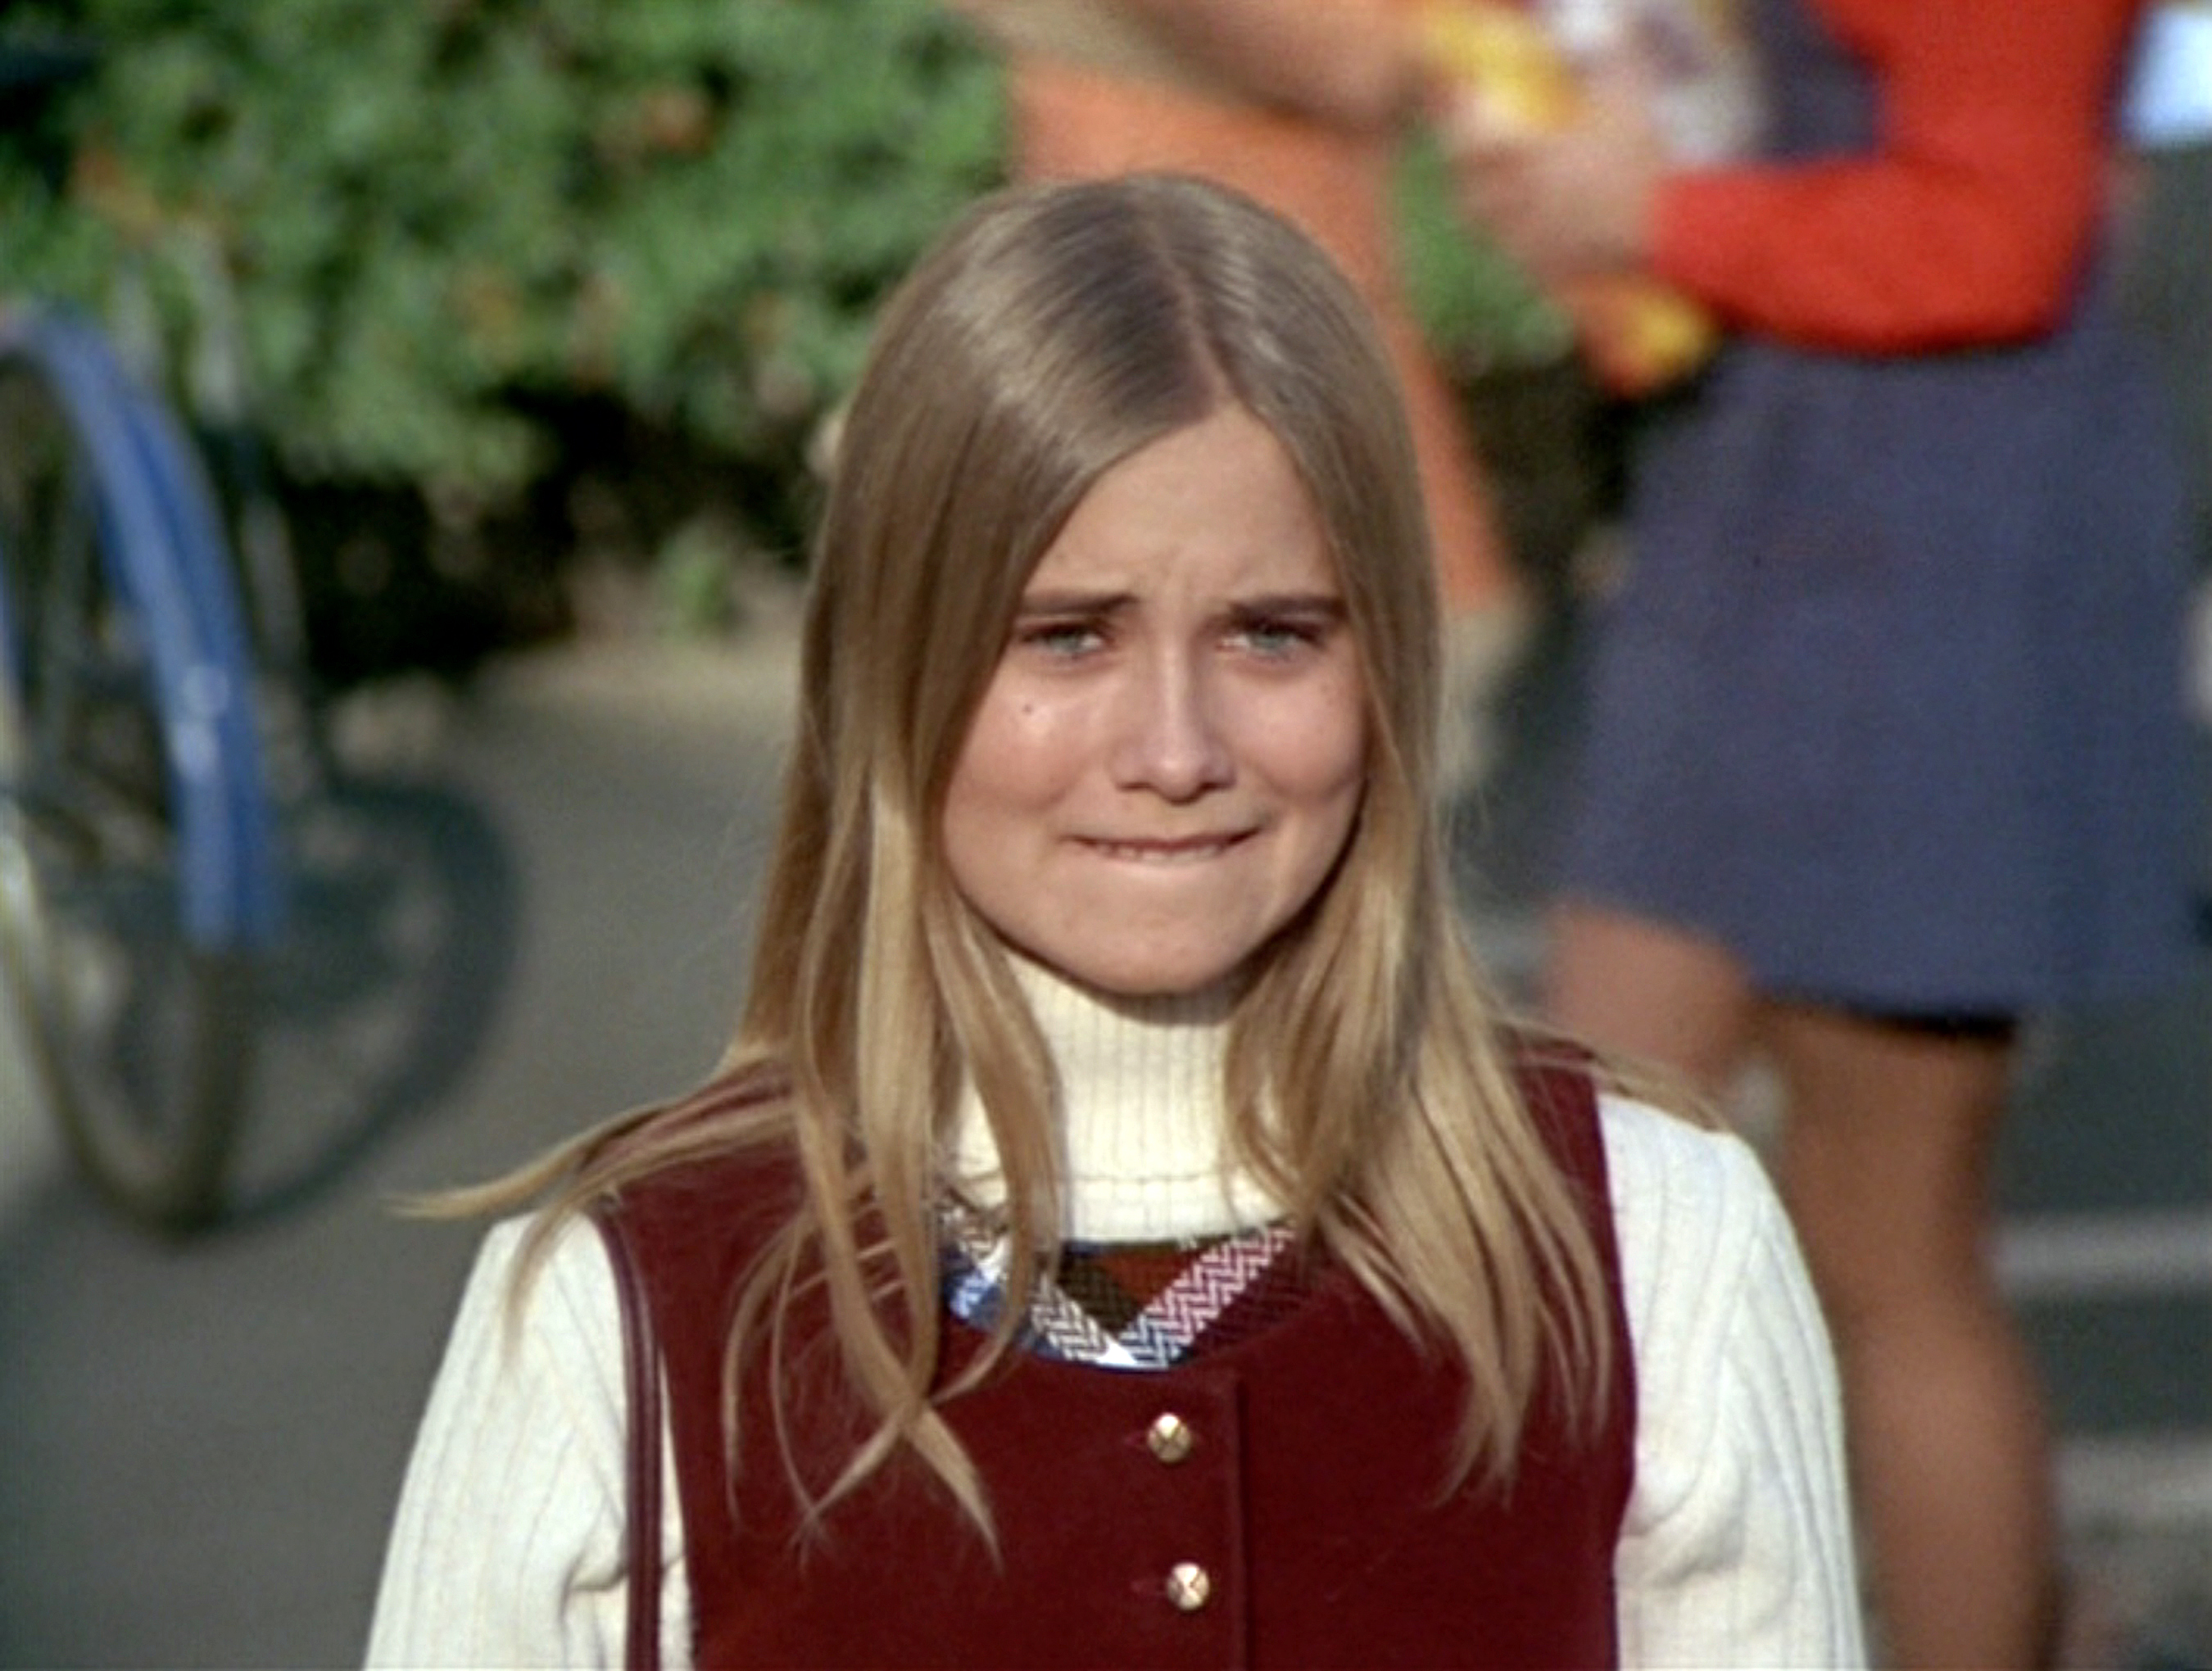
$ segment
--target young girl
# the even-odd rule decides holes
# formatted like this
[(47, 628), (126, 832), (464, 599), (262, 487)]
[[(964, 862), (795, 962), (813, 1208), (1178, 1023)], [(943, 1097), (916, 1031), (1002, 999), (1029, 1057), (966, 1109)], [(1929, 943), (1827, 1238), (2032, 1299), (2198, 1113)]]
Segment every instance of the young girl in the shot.
[(723, 1070), (696, 1093), (580, 1139), (485, 1199), (538, 1210), (494, 1231), (470, 1287), (402, 1498), (369, 1655), (384, 1664), (838, 1663), (1842, 1664), (1860, 1654), (1831, 1364), (1785, 1221), (1747, 1148), (1598, 1087), (1578, 1053), (1516, 1039), (1495, 1015), (1455, 927), (1432, 806), (1439, 633), (1416, 473), (1389, 364), (1353, 293), (1302, 234), (1222, 187), (1142, 177), (1007, 193), (966, 217), (890, 301), (850, 415), (816, 557), (799, 718), (747, 1008)]

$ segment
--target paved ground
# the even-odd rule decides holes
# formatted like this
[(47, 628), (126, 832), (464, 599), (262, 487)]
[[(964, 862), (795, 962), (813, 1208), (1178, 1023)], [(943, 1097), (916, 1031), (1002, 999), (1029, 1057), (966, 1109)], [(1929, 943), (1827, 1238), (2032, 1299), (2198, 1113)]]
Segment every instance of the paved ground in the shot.
[[(404, 1221), (392, 1210), (397, 1194), (477, 1178), (619, 1106), (683, 1087), (711, 1061), (734, 1003), (775, 769), (783, 655), (775, 638), (742, 653), (574, 647), (502, 665), (458, 708), (386, 700), (365, 730), (380, 756), (432, 774), (436, 790), (384, 812), (380, 841), (421, 841), (447, 871), (402, 912), (393, 957), (430, 958), (447, 977), (427, 1015), (320, 986), (334, 958), (303, 958), (289, 1002), (343, 1011), (342, 1058), (280, 1034), (249, 1151), (249, 1202), (234, 1227), (183, 1248), (154, 1244), (106, 1216), (63, 1170), (27, 1149), (0, 1208), (0, 1665), (324, 1667), (357, 1659), (398, 1474), (476, 1231)], [(2066, 1019), (2043, 1041), (2007, 1158), (2008, 1267), (2027, 1306), (2066, 1433), (2071, 1544), (2091, 1602), (2078, 1664), (2203, 1665), (2212, 1643), (2212, 965), (2160, 1006)], [(1518, 709), (1522, 743), (1462, 845), (1492, 876), (1477, 914), (1509, 965), (1534, 949), (1517, 892), (1540, 838), (1558, 693), (1538, 680)]]

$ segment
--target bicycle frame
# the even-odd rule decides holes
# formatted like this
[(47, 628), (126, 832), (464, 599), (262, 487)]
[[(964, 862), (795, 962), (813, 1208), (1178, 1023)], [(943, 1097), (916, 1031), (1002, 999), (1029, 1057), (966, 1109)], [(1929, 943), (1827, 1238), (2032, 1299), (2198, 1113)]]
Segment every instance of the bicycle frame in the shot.
[[(250, 644), (210, 488), (167, 410), (132, 384), (94, 329), (62, 311), (33, 306), (0, 314), (0, 357), (20, 357), (37, 366), (63, 404), (93, 460), (100, 553), (108, 582), (143, 626), (178, 833), (180, 919), (189, 944), (206, 951), (264, 949), (282, 932), (285, 891), (276, 817), (266, 791)], [(0, 564), (0, 673), (20, 679), (21, 631)]]

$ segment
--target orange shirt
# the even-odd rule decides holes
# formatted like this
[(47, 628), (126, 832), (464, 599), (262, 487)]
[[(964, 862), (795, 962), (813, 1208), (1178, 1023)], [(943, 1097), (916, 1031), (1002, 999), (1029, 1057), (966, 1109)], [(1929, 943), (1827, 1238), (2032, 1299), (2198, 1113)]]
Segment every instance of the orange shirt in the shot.
[[(1170, 170), (1200, 175), (1243, 191), (1298, 224), (1331, 253), (1375, 311), (1404, 386), (1446, 605), (1453, 613), (1481, 610), (1510, 596), (1516, 586), (1456, 397), (1427, 351), (1396, 277), (1391, 139), (1359, 134), (1267, 106), (1207, 97), (1141, 78), (1098, 73), (1040, 55), (1022, 55), (1011, 66), (1013, 163), (1017, 177), (1028, 180), (1089, 178), (1139, 170)], [(1419, 0), (1366, 0), (1383, 28)]]
[[(1152, 168), (1198, 173), (1243, 191), (1295, 220), (1328, 248), (1370, 299), (1389, 296), (1394, 228), (1388, 217), (1389, 142), (1260, 105), (1215, 100), (1158, 83), (1096, 73), (1042, 58), (1026, 58), (1015, 64), (1012, 86), (1018, 170), (1024, 179), (1081, 178)], [(1380, 27), (1393, 27), (1409, 0), (1369, 0)]]
[(1659, 273), (1734, 325), (1821, 347), (1881, 351), (1998, 341), (2039, 333), (2063, 314), (2102, 216), (2112, 99), (2140, 0), (1812, 0), (1822, 20), (1870, 69), (1878, 90), (1877, 148), (1869, 155), (1798, 165), (1729, 167), (1681, 174), (1662, 189), (1654, 227), (1653, 264)]

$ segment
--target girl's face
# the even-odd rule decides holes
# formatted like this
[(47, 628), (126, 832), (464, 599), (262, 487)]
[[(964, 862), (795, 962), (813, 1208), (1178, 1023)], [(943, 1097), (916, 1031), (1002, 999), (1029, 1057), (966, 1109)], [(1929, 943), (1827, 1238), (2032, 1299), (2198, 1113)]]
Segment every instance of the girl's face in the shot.
[(944, 811), (945, 848), (953, 880), (967, 901), (1010, 945), (1085, 984), (1125, 996), (1194, 992), (1231, 975), (1310, 902), (1345, 848), (1363, 794), (1368, 734), (1364, 680), (1323, 528), (1302, 482), (1273, 434), (1240, 407), (1227, 404), (1203, 421), (1154, 441), (1103, 475), (1084, 498), (1028, 581), (1009, 640), (956, 763)]

